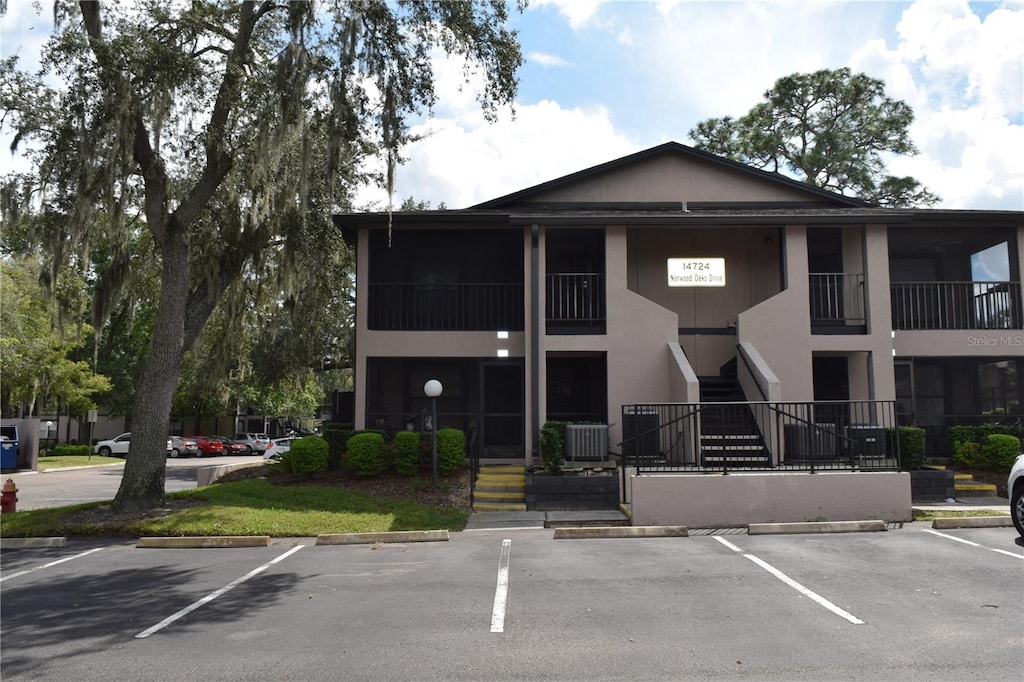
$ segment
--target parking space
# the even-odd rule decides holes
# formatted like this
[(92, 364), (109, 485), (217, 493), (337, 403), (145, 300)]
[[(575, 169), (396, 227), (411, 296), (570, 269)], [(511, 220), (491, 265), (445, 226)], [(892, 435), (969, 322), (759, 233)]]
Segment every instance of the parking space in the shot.
[(701, 537), (554, 541), (550, 529), (454, 533), (450, 542), (317, 547), (311, 539), (277, 540), (262, 548), (169, 550), (137, 549), (127, 543), (70, 542), (62, 549), (6, 551), (0, 557), (3, 679), (494, 679), (517, 678), (607, 679), (893, 677), (1016, 679), (1024, 663), (1024, 552), (1011, 529), (966, 529), (934, 533), (914, 524), (886, 533), (788, 536), (707, 535)]

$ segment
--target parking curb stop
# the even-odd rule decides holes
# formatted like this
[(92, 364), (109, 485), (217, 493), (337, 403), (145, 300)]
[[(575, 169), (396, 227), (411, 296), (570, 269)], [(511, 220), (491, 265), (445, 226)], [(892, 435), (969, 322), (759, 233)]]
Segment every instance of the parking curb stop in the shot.
[(63, 548), (66, 544), (66, 537), (30, 537), (28, 538), (0, 538), (0, 550), (26, 549), (39, 548)]
[(873, 532), (886, 531), (887, 527), (885, 522), (881, 520), (865, 520), (859, 521), (806, 522), (786, 523), (771, 523), (749, 524), (748, 535), (782, 534), (842, 533), (847, 532)]
[(445, 542), (450, 540), (449, 530), (428, 530), (426, 531), (404, 531), (334, 534), (322, 534), (317, 537), (316, 545), (340, 545), (363, 544), (425, 542)]
[(967, 517), (941, 518), (933, 519), (932, 525), (932, 529), (984, 528), (991, 528), (1012, 527), (1013, 523), (1010, 516), (987, 516), (985, 517)]
[(553, 539), (628, 538), (688, 537), (688, 530), (686, 526), (588, 526), (584, 527), (560, 527), (555, 529)]
[(136, 548), (223, 548), (246, 547), (257, 547), (270, 546), (270, 536), (197, 536), (195, 537), (142, 537), (137, 541)]

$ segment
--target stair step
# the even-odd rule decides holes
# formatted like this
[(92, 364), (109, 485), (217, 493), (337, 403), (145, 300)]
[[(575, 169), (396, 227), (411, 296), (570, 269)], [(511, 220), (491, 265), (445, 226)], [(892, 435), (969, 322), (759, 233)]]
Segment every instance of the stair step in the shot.
[(973, 474), (967, 473), (954, 473), (954, 482), (969, 482), (973, 481)]
[(511, 485), (491, 484), (477, 483), (475, 490), (479, 492), (501, 493), (504, 492), (525, 492), (525, 485)]
[(473, 504), (473, 511), (526, 511), (527, 509), (525, 503), (504, 503), (481, 502)]
[(479, 491), (474, 492), (474, 499), (501, 502), (518, 502), (525, 501), (525, 491), (521, 491), (517, 492), (513, 491), (503, 491), (499, 492)]
[(957, 483), (954, 487), (956, 497), (993, 497), (997, 495), (997, 490), (996, 486), (992, 484), (974, 483), (965, 484)]
[(526, 466), (504, 465), (497, 466), (481, 466), (477, 475), (521, 475), (525, 476), (526, 470)]

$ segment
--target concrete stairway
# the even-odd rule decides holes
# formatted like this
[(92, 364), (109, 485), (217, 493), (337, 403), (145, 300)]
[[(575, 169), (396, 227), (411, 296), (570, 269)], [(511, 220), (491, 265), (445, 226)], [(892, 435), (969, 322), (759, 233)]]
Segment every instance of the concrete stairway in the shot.
[(491, 465), (481, 467), (475, 482), (473, 506), (473, 511), (526, 511), (526, 474), (524, 466)]
[(955, 473), (954, 480), (955, 497), (958, 499), (970, 497), (993, 497), (997, 496), (997, 487), (993, 484), (974, 482), (972, 474), (967, 473)]

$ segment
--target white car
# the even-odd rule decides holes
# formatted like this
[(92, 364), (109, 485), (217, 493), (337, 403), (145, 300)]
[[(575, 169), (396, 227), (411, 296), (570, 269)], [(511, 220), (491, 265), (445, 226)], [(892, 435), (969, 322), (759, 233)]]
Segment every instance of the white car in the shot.
[[(125, 457), (129, 451), (131, 437), (131, 433), (127, 432), (119, 435), (112, 439), (98, 441), (94, 447), (94, 453), (106, 457), (114, 456)], [(169, 455), (173, 447), (171, 439), (168, 439), (166, 448)]]
[(1011, 469), (1008, 479), (1007, 486), (1010, 502), (1010, 511), (1013, 522), (1020, 536), (1024, 538), (1024, 454), (1020, 454)]
[(279, 459), (285, 453), (289, 451), (292, 443), (299, 438), (286, 437), (272, 440), (270, 445), (263, 454), (264, 459)]

